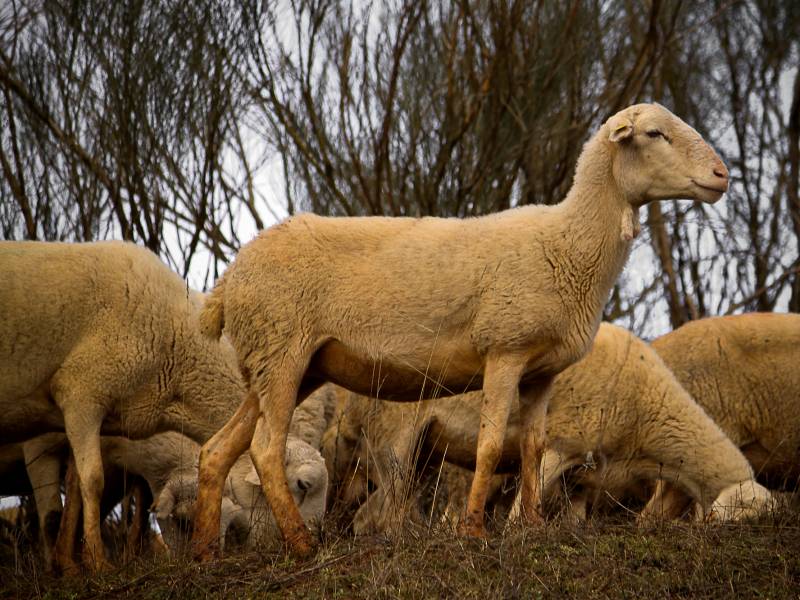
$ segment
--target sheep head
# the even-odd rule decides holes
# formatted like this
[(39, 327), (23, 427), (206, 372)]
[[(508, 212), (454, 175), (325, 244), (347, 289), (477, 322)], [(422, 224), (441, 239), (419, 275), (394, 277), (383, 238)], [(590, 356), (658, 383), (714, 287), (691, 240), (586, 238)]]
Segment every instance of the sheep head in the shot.
[(755, 518), (768, 512), (774, 508), (774, 500), (769, 490), (752, 480), (748, 480), (725, 488), (715, 500), (706, 516), (706, 521), (737, 521)]
[[(328, 472), (325, 466), (325, 462), (317, 449), (291, 434), (286, 441), (286, 476), (291, 494), (307, 526), (312, 529), (318, 527), (325, 513), (325, 504), (328, 487)], [(260, 479), (254, 465), (248, 456), (243, 456), (231, 472), (231, 482), (234, 496), (237, 503), (233, 507), (241, 509), (229, 523), (237, 534), (245, 534), (249, 546), (268, 545), (280, 538), (276, 524), (262, 491)]]
[(319, 451), (303, 441), (290, 438), (287, 442), (286, 453), (286, 473), (289, 484), (290, 490), (299, 508), (305, 522), (312, 527), (318, 526), (325, 512), (328, 481), (328, 474), (325, 462)]
[(637, 104), (623, 110), (609, 118), (599, 134), (610, 144), (612, 155), (612, 170), (613, 176), (622, 193), (634, 207), (651, 201), (670, 199), (691, 199), (711, 203), (716, 202), (728, 190), (728, 171), (721, 159), (695, 130), (665, 108), (657, 104)]

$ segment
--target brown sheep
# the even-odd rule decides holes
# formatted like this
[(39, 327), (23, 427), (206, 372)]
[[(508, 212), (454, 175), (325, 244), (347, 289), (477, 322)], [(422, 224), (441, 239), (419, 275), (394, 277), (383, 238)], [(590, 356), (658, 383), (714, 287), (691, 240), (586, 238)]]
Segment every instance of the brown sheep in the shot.
[(203, 447), (195, 538), (197, 555), (207, 557), (216, 538), (225, 474), (249, 444), (267, 497), (289, 548), (303, 555), (314, 546), (282, 475), (283, 451), (293, 408), (325, 380), (382, 399), (413, 401), (482, 388), (485, 394), (477, 452), (476, 472), (461, 530), (466, 535), (484, 536), (483, 515), (488, 486), (501, 452), (510, 408), (519, 397), (522, 419), (523, 513), (530, 520), (539, 520), (537, 470), (543, 446), (548, 390), (554, 376), (588, 352), (610, 290), (623, 267), (638, 227), (638, 208), (651, 201), (679, 198), (716, 202), (728, 188), (728, 172), (721, 160), (696, 131), (660, 105), (637, 104), (613, 115), (583, 148), (571, 190), (557, 206), (524, 206), (473, 219), (413, 218), (325, 218), (310, 214), (294, 217), (265, 231), (243, 247), (206, 302), (201, 322), (207, 334), (218, 337), (224, 327), (236, 350), (252, 392), (241, 410)]

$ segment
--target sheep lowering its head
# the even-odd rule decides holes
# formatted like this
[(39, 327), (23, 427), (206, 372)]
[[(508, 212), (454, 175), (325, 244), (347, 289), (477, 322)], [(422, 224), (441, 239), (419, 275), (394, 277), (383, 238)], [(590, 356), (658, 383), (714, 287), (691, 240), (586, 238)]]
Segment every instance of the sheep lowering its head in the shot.
[[(741, 315), (707, 318), (691, 322), (653, 341), (652, 346), (686, 389), (715, 421), (750, 462), (759, 482), (770, 488), (794, 491), (800, 484), (800, 414), (796, 408), (800, 385), (800, 314), (751, 313)], [(658, 485), (657, 491), (643, 512), (644, 517), (653, 515), (675, 517), (684, 511), (691, 498), (673, 485)], [(718, 513), (724, 515), (728, 512), (720, 502)], [(742, 494), (737, 488), (731, 494)]]
[(311, 551), (312, 540), (295, 505), (283, 473), (283, 452), (293, 407), (325, 380), (382, 399), (413, 401), (483, 388), (485, 398), (477, 447), (476, 471), (461, 531), (481, 537), (486, 493), (503, 444), (509, 410), (519, 396), (522, 422), (523, 512), (528, 520), (538, 520), (539, 489), (537, 471), (543, 448), (548, 391), (554, 376), (588, 352), (610, 289), (624, 265), (638, 227), (638, 208), (651, 201), (679, 198), (716, 202), (728, 188), (728, 173), (722, 161), (695, 130), (660, 105), (637, 104), (612, 116), (586, 144), (577, 165), (573, 186), (564, 201), (555, 206), (525, 206), (477, 218), (326, 218), (308, 214), (293, 217), (265, 231), (243, 248), (207, 300), (201, 319), (205, 332), (217, 337), (225, 327), (249, 382), (251, 394), (236, 415), (203, 447), (198, 506), (194, 538), (199, 556), (208, 557), (215, 541), (225, 475), (249, 444), (269, 502), (287, 544), (300, 555)]
[(140, 439), (165, 430), (179, 430), (200, 443), (206, 440), (229, 418), (244, 397), (245, 386), (233, 356), (198, 331), (196, 297), (187, 291), (186, 283), (147, 249), (123, 242), (76, 243), (0, 242), (0, 395), (0, 437), (6, 442), (22, 441), (49, 431), (65, 431), (74, 454), (83, 504), (83, 524), (87, 553), (96, 569), (106, 564), (100, 532), (99, 498), (104, 487), (100, 433)]

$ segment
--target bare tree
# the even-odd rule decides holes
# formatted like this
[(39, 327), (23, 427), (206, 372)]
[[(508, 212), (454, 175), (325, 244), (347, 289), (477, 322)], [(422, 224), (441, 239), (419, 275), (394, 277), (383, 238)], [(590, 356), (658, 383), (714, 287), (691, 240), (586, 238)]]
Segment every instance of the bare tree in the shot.
[(238, 3), (210, 1), (181, 4), (137, 1), (110, 3), (97, 1), (26, 3), (15, 1), (3, 8), (3, 43), (0, 53), (3, 128), (0, 154), (3, 182), (0, 193), (19, 207), (20, 222), (4, 218), (4, 236), (37, 239), (93, 239), (111, 236), (136, 240), (165, 255), (185, 273), (201, 243), (221, 259), (240, 245), (234, 227), (223, 227), (235, 217), (242, 193), (240, 183), (231, 181), (223, 155), (242, 106), (241, 63), (250, 33)]
[[(680, 0), (458, 1), (444, 3), (409, 0), (366, 1), (306, 0), (191, 3), (9, 0), (0, 10), (0, 229), (4, 238), (83, 239), (118, 237), (136, 240), (164, 254), (183, 274), (204, 265), (202, 280), (208, 284), (251, 232), (299, 209), (334, 215), (471, 216), (529, 203), (552, 204), (564, 197), (583, 143), (605, 118), (631, 102), (658, 100), (694, 125), (724, 154), (733, 179), (727, 201), (717, 206), (653, 205), (643, 212), (648, 222), (627, 272), (613, 291), (605, 316), (649, 335), (702, 316), (742, 310), (800, 310), (800, 73), (800, 4), (770, 0), (722, 0), (699, 4)], [(271, 198), (263, 182), (269, 177), (280, 179), (280, 198)]]

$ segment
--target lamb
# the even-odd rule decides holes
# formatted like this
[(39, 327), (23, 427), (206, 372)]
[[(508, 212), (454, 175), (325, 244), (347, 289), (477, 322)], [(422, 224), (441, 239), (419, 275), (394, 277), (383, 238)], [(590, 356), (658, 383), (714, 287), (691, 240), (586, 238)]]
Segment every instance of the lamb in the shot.
[[(800, 417), (797, 410), (798, 391), (800, 387), (800, 314), (751, 313), (736, 316), (714, 317), (691, 322), (653, 341), (652, 346), (686, 389), (714, 420), (750, 462), (759, 481), (770, 488), (792, 491), (800, 484)], [(681, 489), (668, 485), (659, 485), (655, 494), (642, 513), (643, 518), (655, 515), (674, 517), (682, 513), (691, 500)]]
[[(177, 432), (167, 432), (154, 435), (144, 440), (136, 440), (115, 436), (103, 436), (102, 443), (104, 463), (140, 476), (145, 479), (155, 500), (154, 505), (155, 513), (167, 547), (173, 550), (180, 546), (181, 534), (178, 523), (191, 521), (197, 486), (197, 462), (201, 446)], [(269, 529), (270, 518), (265, 507), (257, 478), (252, 482), (255, 472), (249, 457), (243, 455), (231, 471), (227, 486), (222, 517), (221, 540), (223, 546), (228, 524), (232, 523), (246, 532), (248, 546), (255, 546), (260, 543), (268, 543), (275, 533)], [(327, 486), (327, 471), (319, 451), (290, 433), (287, 441), (286, 458), (286, 470), (292, 475), (291, 486), (293, 496), (308, 525), (319, 523), (324, 515)]]
[[(178, 548), (181, 537), (178, 522), (191, 521), (197, 486), (197, 461), (201, 446), (177, 432), (167, 432), (142, 440), (113, 436), (102, 436), (101, 443), (104, 467), (107, 476), (109, 469), (143, 477), (152, 495), (158, 521), (168, 548)], [(69, 452), (66, 435), (56, 433), (42, 435), (22, 444), (8, 444), (0, 447), (0, 495), (34, 494), (46, 565), (50, 568), (52, 552), (61, 517), (60, 472)], [(222, 521), (226, 525), (232, 523), (246, 532), (248, 546), (268, 543), (277, 533), (268, 529), (271, 519), (266, 510), (257, 477), (249, 457), (243, 456), (232, 470), (225, 499)], [(316, 448), (290, 434), (287, 444), (286, 467), (291, 476), (292, 494), (307, 524), (312, 525), (319, 523), (324, 515), (327, 486), (327, 473), (324, 461)], [(292, 431), (313, 432), (302, 420), (310, 418), (306, 411), (298, 411), (299, 418), (293, 424)], [(74, 532), (69, 532), (62, 543), (68, 550), (74, 547)], [(63, 570), (76, 570), (78, 566), (67, 559), (57, 566)], [(112, 494), (112, 505), (117, 503), (122, 494)], [(140, 497), (137, 509), (147, 508)], [(220, 534), (224, 541), (227, 527), (223, 527)], [(30, 457), (28, 464), (23, 457)]]
[(461, 532), (468, 535), (484, 536), (483, 513), (488, 484), (500, 455), (511, 405), (520, 396), (522, 428), (523, 506), (526, 519), (537, 520), (538, 489), (536, 471), (544, 443), (544, 418), (551, 379), (586, 353), (596, 332), (607, 296), (625, 262), (638, 227), (638, 208), (647, 202), (681, 197), (715, 203), (727, 189), (729, 172), (697, 132), (660, 105), (637, 104), (613, 115), (584, 147), (568, 197), (558, 206), (525, 206), (473, 219), (351, 217), (326, 218), (308, 214), (293, 217), (267, 230), (243, 247), (207, 300), (202, 316), (202, 328), (214, 338), (225, 328), (248, 379), (252, 397), (247, 407), (203, 447), (195, 538), (199, 557), (211, 555), (225, 474), (249, 444), (268, 499), (288, 546), (301, 555), (310, 552), (314, 544), (292, 500), (280, 466), (293, 407), (325, 380), (382, 399), (412, 401), (482, 388), (486, 397), (478, 443), (476, 472)]
[(103, 242), (77, 244), (30, 242), (0, 242), (0, 349), (0, 435), (5, 442), (21, 441), (49, 431), (65, 431), (75, 456), (84, 510), (84, 536), (94, 569), (104, 566), (98, 500), (103, 487), (100, 433), (141, 439), (160, 431), (179, 430), (200, 443), (206, 440), (229, 418), (244, 396), (245, 388), (233, 356), (223, 350), (222, 345), (199, 333), (196, 301), (188, 292), (185, 283), (148, 250), (129, 243)]
[[(627, 482), (660, 478), (677, 483), (708, 510), (718, 510), (731, 499), (737, 511), (720, 513), (722, 519), (749, 517), (768, 506), (770, 494), (753, 480), (753, 472), (743, 455), (679, 384), (652, 349), (629, 332), (610, 324), (601, 324), (590, 354), (555, 377), (547, 418), (548, 443), (541, 468), (544, 498), (550, 497), (563, 473), (588, 462), (598, 466), (595, 483), (605, 475), (604, 465), (626, 465), (624, 470), (609, 466), (607, 473), (626, 473)], [(357, 512), (353, 522), (356, 532), (398, 529), (402, 500), (409, 496), (407, 480), (401, 476), (409, 471), (417, 446), (422, 452), (469, 469), (475, 462), (474, 442), (478, 434), (483, 399), (478, 391), (461, 396), (425, 402), (418, 407), (386, 404), (370, 411), (363, 407), (373, 400), (352, 398), (348, 405), (355, 404), (353, 420), (366, 416), (360, 428), (370, 440), (358, 444), (346, 439), (339, 443), (334, 434), (326, 435), (325, 455), (355, 447), (362, 449), (361, 471), (372, 468), (370, 476), (378, 487)], [(513, 471), (519, 462), (520, 418), (515, 410), (510, 414), (508, 435), (503, 448), (499, 469)], [(338, 477), (346, 477), (341, 458)], [(346, 432), (356, 430), (351, 423), (340, 429)], [(393, 464), (401, 467), (393, 472)]]

